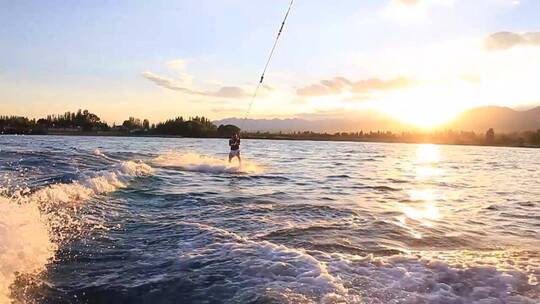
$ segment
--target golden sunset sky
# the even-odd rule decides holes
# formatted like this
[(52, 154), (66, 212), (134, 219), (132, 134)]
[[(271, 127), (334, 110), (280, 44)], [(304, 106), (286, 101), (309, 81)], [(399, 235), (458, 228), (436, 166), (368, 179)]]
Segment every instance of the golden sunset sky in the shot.
[[(13, 114), (34, 117), (84, 108), (96, 113), (105, 121), (119, 123), (131, 115), (156, 121), (176, 116), (205, 115), (212, 119), (243, 117), (289, 0), (265, 1), (188, 1), (181, 1), (104, 1), (70, 2), (12, 1), (1, 4), (0, 16), (4, 26), (0, 30), (0, 114)], [(540, 105), (538, 84), (540, 65), (540, 2), (535, 0), (418, 0), (353, 1), (296, 0), (281, 40), (265, 79), (265, 85), (252, 109), (251, 118), (279, 118), (315, 115), (348, 115), (367, 110), (380, 111), (404, 122), (422, 126), (433, 126), (446, 122), (465, 109), (483, 105), (497, 105), (513, 107)]]

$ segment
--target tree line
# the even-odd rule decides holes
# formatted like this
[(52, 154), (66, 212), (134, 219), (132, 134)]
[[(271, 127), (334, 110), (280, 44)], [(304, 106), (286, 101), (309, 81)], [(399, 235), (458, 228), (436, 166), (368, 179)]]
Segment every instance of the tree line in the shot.
[[(120, 125), (109, 125), (100, 119), (97, 115), (86, 110), (80, 110), (56, 115), (50, 115), (36, 120), (20, 116), (0, 116), (0, 134), (68, 134), (123, 135), (158, 135), (193, 137), (228, 137), (234, 133), (239, 133), (240, 129), (233, 125), (223, 125), (217, 126), (204, 116), (196, 116), (185, 119), (181, 116), (161, 122), (150, 124), (149, 120), (130, 117)], [(354, 132), (318, 133), (309, 131), (284, 133), (280, 132), (244, 132), (243, 137), (250, 138), (283, 139), (328, 140), (373, 141), (390, 142), (423, 143), (483, 145), (518, 146), (540, 146), (540, 130), (506, 133), (498, 134), (491, 128), (484, 133), (476, 133), (472, 131), (460, 131), (448, 130), (442, 131), (420, 132), (362, 131)]]
[(0, 134), (72, 134), (83, 133), (90, 134), (133, 135), (170, 135), (190, 137), (227, 137), (236, 132), (240, 132), (239, 128), (233, 125), (225, 125), (215, 126), (208, 118), (198, 116), (185, 119), (182, 117), (178, 117), (154, 124), (150, 124), (149, 120), (130, 117), (120, 125), (113, 124), (112, 126), (101, 120), (99, 116), (86, 110), (80, 110), (56, 115), (48, 115), (43, 118), (35, 119), (19, 116), (0, 116)]
[(496, 133), (494, 129), (490, 128), (484, 133), (479, 133), (472, 131), (458, 131), (452, 130), (421, 132), (419, 131), (398, 132), (384, 131), (366, 131), (350, 132), (320, 133), (309, 131), (285, 133), (281, 132), (274, 133), (268, 132), (260, 132), (244, 133), (243, 138), (287, 139), (306, 140), (327, 140), (350, 141), (379, 142), (412, 143), (454, 144), (457, 145), (480, 145), (503, 146), (529, 146), (540, 147), (540, 130), (504, 133)]

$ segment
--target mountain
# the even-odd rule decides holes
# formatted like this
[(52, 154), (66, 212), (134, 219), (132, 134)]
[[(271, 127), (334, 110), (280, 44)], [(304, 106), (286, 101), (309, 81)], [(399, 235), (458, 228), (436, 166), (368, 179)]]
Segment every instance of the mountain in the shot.
[(518, 111), (507, 107), (489, 106), (470, 109), (461, 114), (454, 120), (444, 127), (459, 130), (484, 131), (491, 128), (498, 132), (510, 132), (540, 129), (540, 106), (524, 111)]
[[(413, 126), (402, 123), (386, 115), (372, 111), (359, 111), (353, 113), (334, 115), (304, 115), (298, 118), (280, 119), (250, 119), (230, 118), (214, 121), (215, 125), (226, 124), (231, 124), (239, 126), (248, 131), (291, 132), (298, 132), (307, 131), (332, 133), (336, 132), (379, 131), (396, 131), (415, 130)], [(524, 111), (515, 110), (507, 107), (491, 106), (484, 106), (465, 111), (459, 115), (452, 121), (438, 128), (480, 132), (484, 132), (492, 127), (497, 132), (508, 132), (532, 130), (540, 129), (540, 106)]]
[(411, 128), (383, 114), (371, 111), (362, 111), (351, 114), (343, 115), (316, 115), (312, 117), (306, 114), (307, 118), (271, 119), (254, 119), (228, 118), (212, 122), (217, 125), (224, 124), (231, 124), (239, 126), (243, 129), (252, 132), (260, 131), (263, 132), (267, 131), (272, 132), (301, 132), (306, 131), (335, 133), (333, 132), (356, 132), (361, 130), (368, 131), (387, 130), (396, 131)]

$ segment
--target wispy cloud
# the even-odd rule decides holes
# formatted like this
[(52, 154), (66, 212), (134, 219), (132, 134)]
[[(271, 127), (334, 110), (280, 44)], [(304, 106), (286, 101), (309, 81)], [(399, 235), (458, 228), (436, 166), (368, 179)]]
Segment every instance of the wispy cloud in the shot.
[(248, 95), (242, 88), (234, 86), (226, 86), (222, 87), (217, 90), (213, 91), (204, 91), (191, 89), (186, 87), (182, 81), (172, 79), (164, 77), (148, 71), (142, 73), (143, 77), (151, 81), (155, 84), (162, 87), (172, 90), (179, 91), (187, 94), (213, 97), (230, 98), (244, 98), (248, 96)]
[(533, 32), (523, 33), (523, 34), (505, 31), (492, 34), (485, 39), (484, 47), (488, 50), (500, 50), (509, 49), (517, 46), (526, 45), (533, 45), (540, 46), (540, 32)]
[(310, 85), (297, 89), (297, 94), (301, 96), (315, 96), (328, 95), (339, 94), (343, 92), (346, 88), (351, 86), (352, 84), (350, 81), (343, 77), (336, 77), (329, 80), (323, 80), (319, 83)]
[(173, 90), (185, 92), (183, 93), (190, 93), (194, 92), (184, 87), (177, 81), (164, 77), (161, 76), (148, 71), (142, 73), (143, 77), (144, 77), (159, 86)]
[(240, 98), (247, 97), (248, 95), (242, 88), (233, 86), (224, 86), (226, 87), (221, 87), (221, 88), (214, 92), (203, 92), (204, 95), (211, 96), (229, 98)]
[(422, 5), (449, 5), (453, 4), (456, 0), (392, 0), (390, 5), (401, 5), (413, 7), (413, 6)]
[(186, 60), (182, 59), (173, 59), (175, 60), (171, 60), (166, 63), (167, 67), (168, 67), (175, 70), (184, 70), (187, 64)]
[(397, 21), (408, 23), (427, 22), (429, 19), (430, 11), (438, 7), (451, 7), (458, 0), (391, 0), (383, 11), (383, 15)]
[(187, 73), (183, 72), (187, 66), (187, 61), (183, 59), (176, 59), (168, 61), (165, 65), (170, 69), (182, 72), (178, 79), (174, 79), (162, 76), (149, 71), (142, 72), (142, 76), (157, 85), (168, 89), (182, 92), (186, 94), (204, 96), (226, 98), (243, 98), (249, 96), (242, 88), (235, 86), (223, 86), (218, 89), (213, 91), (207, 90), (199, 90), (193, 88), (193, 76)]
[[(403, 88), (414, 85), (417, 82), (407, 77), (400, 77), (387, 80), (376, 78), (367, 79), (354, 82), (343, 77), (334, 77), (333, 79), (320, 81), (319, 83), (313, 84), (297, 89), (297, 95), (306, 97), (313, 96), (334, 95), (338, 95), (345, 92), (358, 93), (368, 93), (376, 91), (393, 90)], [(365, 95), (358, 99), (366, 100)]]
[(392, 2), (399, 4), (412, 6), (416, 5), (420, 3), (420, 0), (395, 0)]
[(415, 81), (406, 77), (399, 77), (393, 79), (387, 80), (383, 80), (376, 78), (369, 79), (356, 82), (352, 86), (352, 91), (357, 93), (362, 92), (366, 92), (379, 90), (391, 90), (403, 88), (414, 85)]
[(217, 107), (210, 109), (211, 112), (221, 114), (225, 113), (228, 114), (236, 114), (243, 113), (247, 110), (245, 108), (239, 107), (224, 106), (220, 107)]

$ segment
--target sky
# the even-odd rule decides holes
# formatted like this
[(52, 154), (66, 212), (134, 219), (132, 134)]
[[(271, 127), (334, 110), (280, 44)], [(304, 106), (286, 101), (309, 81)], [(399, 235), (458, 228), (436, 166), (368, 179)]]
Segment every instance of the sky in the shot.
[[(120, 123), (130, 115), (154, 122), (177, 116), (203, 115), (213, 119), (244, 116), (272, 44), (290, 0), (110, 1), (16, 1), (0, 0), (0, 113), (35, 117), (82, 108), (98, 114), (104, 121)], [(424, 126), (434, 126), (447, 121), (463, 110), (484, 105), (495, 105), (524, 108), (540, 104), (540, 93), (537, 83), (540, 66), (540, 0), (295, 0), (290, 15), (259, 94), (249, 114), (250, 118), (343, 117), (364, 111), (378, 111), (404, 122)]]

